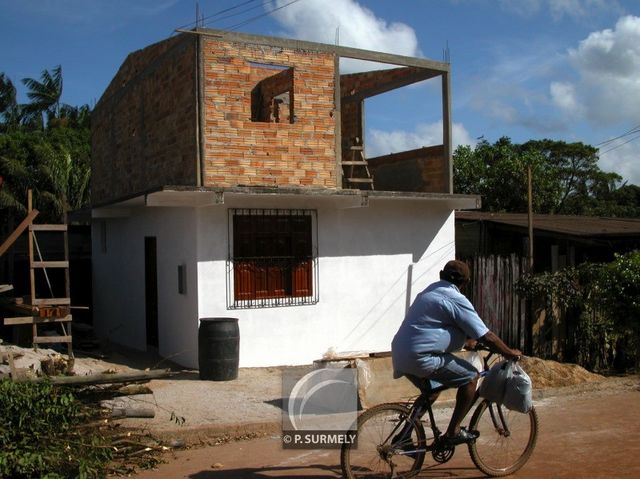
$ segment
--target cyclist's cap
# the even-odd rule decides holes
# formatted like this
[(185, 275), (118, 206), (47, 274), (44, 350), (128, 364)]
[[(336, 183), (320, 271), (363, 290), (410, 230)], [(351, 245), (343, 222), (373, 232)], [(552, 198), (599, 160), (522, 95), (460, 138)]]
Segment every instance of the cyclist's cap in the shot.
[(442, 272), (446, 277), (450, 278), (456, 282), (465, 282), (469, 281), (470, 277), (470, 272), (469, 268), (466, 263), (458, 260), (452, 260), (447, 262)]

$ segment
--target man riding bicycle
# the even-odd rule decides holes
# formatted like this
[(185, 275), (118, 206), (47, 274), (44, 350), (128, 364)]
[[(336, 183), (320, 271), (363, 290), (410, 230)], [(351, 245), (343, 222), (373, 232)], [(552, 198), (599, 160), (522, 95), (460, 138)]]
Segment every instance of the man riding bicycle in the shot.
[[(458, 289), (469, 282), (470, 276), (469, 268), (464, 262), (453, 260), (448, 262), (440, 273), (440, 280), (430, 285), (415, 298), (392, 342), (392, 356), (394, 372), (394, 378), (405, 376), (418, 386), (420, 381), (426, 379), (431, 381), (431, 387), (445, 386), (458, 388), (455, 407), (444, 438), (452, 445), (470, 442), (476, 438), (476, 434), (459, 426), (473, 403), (479, 374), (477, 369), (467, 361), (451, 353), (461, 350), (465, 343), (469, 345), (478, 341), (508, 359), (517, 359), (522, 355), (521, 351), (509, 348), (499, 337), (488, 329), (466, 297)], [(436, 392), (430, 398), (431, 402), (435, 401), (440, 392)]]

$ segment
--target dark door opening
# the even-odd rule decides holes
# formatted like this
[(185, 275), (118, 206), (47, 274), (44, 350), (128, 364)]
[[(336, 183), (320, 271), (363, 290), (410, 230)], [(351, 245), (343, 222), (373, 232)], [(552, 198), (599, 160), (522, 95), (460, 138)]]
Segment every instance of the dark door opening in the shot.
[(157, 245), (155, 237), (145, 237), (144, 251), (145, 257), (145, 306), (146, 328), (146, 341), (148, 345), (158, 347), (159, 342), (158, 327), (158, 299), (157, 276)]

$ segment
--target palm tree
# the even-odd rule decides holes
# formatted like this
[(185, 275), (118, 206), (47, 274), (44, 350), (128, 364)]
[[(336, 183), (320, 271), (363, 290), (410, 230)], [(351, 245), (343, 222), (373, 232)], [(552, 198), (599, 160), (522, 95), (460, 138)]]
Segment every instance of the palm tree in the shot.
[(44, 126), (45, 122), (43, 118), (43, 113), (46, 117), (47, 121), (53, 118), (59, 118), (62, 105), (60, 101), (62, 95), (63, 85), (62, 70), (60, 64), (50, 72), (46, 69), (42, 71), (40, 81), (30, 78), (25, 78), (21, 81), (30, 90), (26, 95), (32, 102), (25, 107), (25, 112), (27, 116), (32, 124)]
[(18, 125), (20, 122), (20, 108), (17, 102), (16, 89), (9, 77), (7, 77), (4, 73), (0, 73), (0, 118), (1, 122), (0, 127), (0, 131), (7, 130)]
[(86, 206), (89, 200), (90, 170), (90, 162), (76, 157), (65, 147), (58, 150), (50, 150), (46, 152), (39, 166), (40, 183), (39, 196), (44, 205), (46, 204), (58, 221), (66, 221), (66, 212)]

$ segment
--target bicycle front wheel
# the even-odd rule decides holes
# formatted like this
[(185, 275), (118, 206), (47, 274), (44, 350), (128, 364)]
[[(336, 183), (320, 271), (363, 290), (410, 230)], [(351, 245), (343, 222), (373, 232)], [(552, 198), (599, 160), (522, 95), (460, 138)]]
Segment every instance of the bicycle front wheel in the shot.
[(476, 409), (469, 425), (470, 429), (479, 431), (480, 435), (475, 442), (469, 444), (469, 453), (474, 463), (481, 471), (490, 476), (496, 477), (509, 475), (521, 468), (531, 456), (536, 444), (538, 429), (538, 416), (533, 406), (527, 414), (509, 410), (501, 405), (483, 400)]
[(366, 411), (358, 417), (357, 438), (356, 445), (344, 444), (341, 453), (341, 464), (343, 475), (346, 479), (372, 478), (409, 478), (418, 474), (425, 458), (425, 435), (424, 428), (419, 421), (411, 421), (409, 417), (410, 409), (400, 404), (382, 404)]

